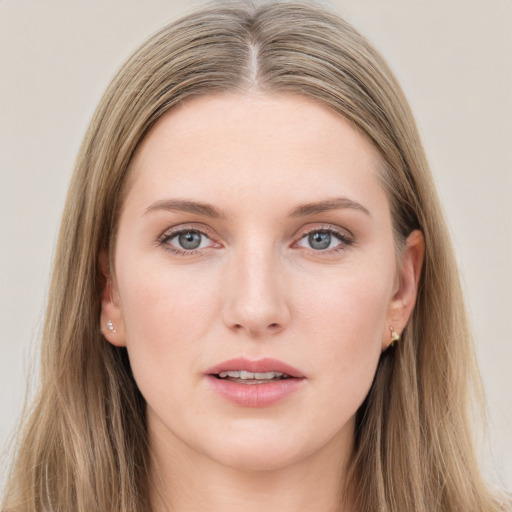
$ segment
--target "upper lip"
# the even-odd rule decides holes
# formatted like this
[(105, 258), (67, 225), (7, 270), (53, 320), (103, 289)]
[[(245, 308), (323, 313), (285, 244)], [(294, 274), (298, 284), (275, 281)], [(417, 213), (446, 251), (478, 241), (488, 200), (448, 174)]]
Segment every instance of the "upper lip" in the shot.
[(212, 367), (205, 371), (205, 374), (212, 375), (216, 375), (222, 372), (230, 371), (243, 370), (250, 372), (257, 373), (277, 372), (285, 374), (291, 377), (300, 378), (304, 378), (305, 377), (299, 370), (288, 364), (276, 359), (269, 358), (265, 358), (257, 360), (251, 360), (244, 358), (236, 358), (222, 362)]

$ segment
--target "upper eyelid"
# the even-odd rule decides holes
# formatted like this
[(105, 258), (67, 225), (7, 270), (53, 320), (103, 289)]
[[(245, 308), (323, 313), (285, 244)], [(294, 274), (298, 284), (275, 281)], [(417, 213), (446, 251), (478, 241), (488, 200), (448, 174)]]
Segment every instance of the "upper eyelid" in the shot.
[(213, 230), (210, 229), (203, 225), (198, 226), (196, 223), (191, 223), (187, 224), (180, 224), (166, 229), (162, 232), (158, 238), (160, 240), (170, 238), (182, 232), (190, 231), (194, 231), (206, 236), (211, 239), (212, 237)]
[(337, 226), (331, 224), (327, 224), (319, 223), (321, 224), (311, 225), (308, 227), (304, 226), (296, 231), (296, 237), (300, 239), (308, 235), (313, 232), (320, 231), (327, 231), (338, 235), (342, 237), (353, 239), (354, 235), (348, 229)]

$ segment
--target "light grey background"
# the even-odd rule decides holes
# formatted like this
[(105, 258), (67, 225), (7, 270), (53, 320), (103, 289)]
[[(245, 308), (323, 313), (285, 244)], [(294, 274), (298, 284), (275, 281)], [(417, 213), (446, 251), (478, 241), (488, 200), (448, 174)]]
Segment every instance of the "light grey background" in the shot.
[[(499, 485), (512, 488), (512, 87), (512, 0), (346, 0), (331, 2), (381, 49), (402, 83), (417, 118), (455, 243), (477, 344), (477, 352), (489, 400), (489, 433), (482, 450), (487, 478)], [(0, 444), (5, 445), (22, 405), (27, 376), (35, 372), (28, 363), (37, 351), (52, 256), (67, 184), (78, 147), (94, 109), (113, 74), (140, 42), (156, 29), (199, 2), (151, 0), (0, 0), (0, 330)]]

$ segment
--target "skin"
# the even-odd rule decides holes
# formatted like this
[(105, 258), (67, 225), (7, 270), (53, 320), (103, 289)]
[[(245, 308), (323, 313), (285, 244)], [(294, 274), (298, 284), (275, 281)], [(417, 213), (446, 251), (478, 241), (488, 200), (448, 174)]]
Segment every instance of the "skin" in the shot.
[[(252, 94), (212, 95), (188, 100), (162, 117), (141, 143), (131, 163), (130, 184), (119, 222), (113, 270), (102, 264), (109, 281), (102, 301), (102, 326), (112, 319), (116, 331), (105, 333), (110, 343), (127, 347), (136, 382), (146, 399), (152, 468), (154, 510), (234, 510), (338, 511), (339, 491), (353, 443), (355, 413), (369, 391), (381, 353), (390, 343), (390, 325), (400, 334), (414, 306), (423, 255), (423, 240), (420, 232), (412, 232), (397, 266), (389, 203), (379, 180), (379, 158), (371, 144), (343, 118), (311, 100), (297, 96)], [(292, 365), (306, 376), (300, 389), (276, 405), (257, 409), (232, 404), (211, 390), (203, 373), (212, 366), (237, 356), (255, 360), (270, 356)], [(161, 202), (173, 200), (207, 203), (223, 214), (215, 219), (201, 211), (169, 209)], [(176, 233), (178, 229), (202, 231), (200, 248), (194, 251), (184, 250)], [(309, 234), (327, 233), (328, 249), (312, 248)], [(325, 204), (341, 197), (344, 202), (326, 210)], [(312, 203), (325, 205), (323, 209), (301, 208)]]

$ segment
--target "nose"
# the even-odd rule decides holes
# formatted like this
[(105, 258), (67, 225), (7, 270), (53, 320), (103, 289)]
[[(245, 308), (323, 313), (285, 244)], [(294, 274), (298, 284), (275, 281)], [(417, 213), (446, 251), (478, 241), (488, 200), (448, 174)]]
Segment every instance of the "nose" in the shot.
[(270, 250), (265, 253), (261, 251), (248, 251), (234, 257), (230, 264), (229, 277), (225, 282), (225, 302), (223, 312), (223, 321), (228, 328), (234, 331), (244, 332), (249, 335), (254, 337), (277, 334), (286, 328), (290, 319), (290, 313), (284, 293), (284, 284), (283, 274), (278, 263), (278, 259)]

